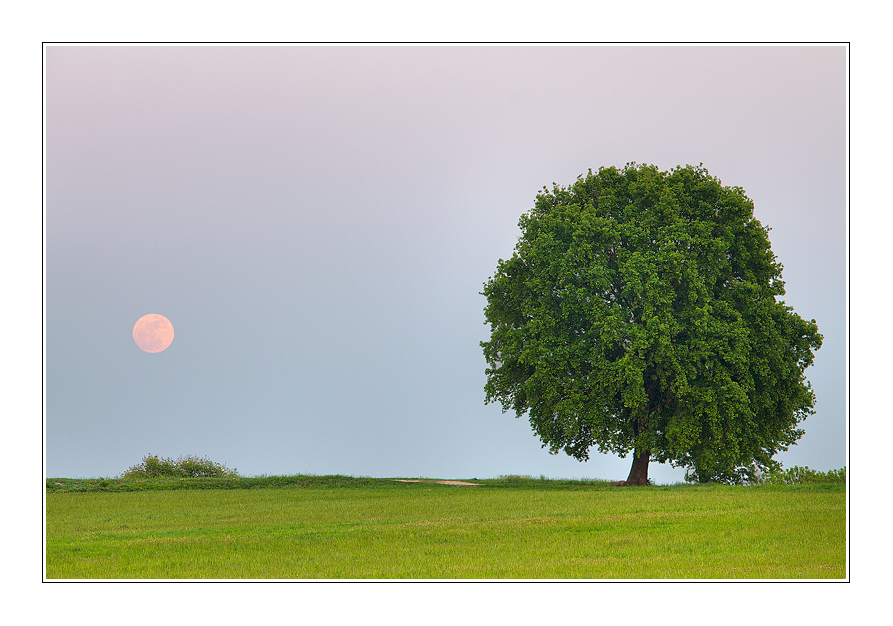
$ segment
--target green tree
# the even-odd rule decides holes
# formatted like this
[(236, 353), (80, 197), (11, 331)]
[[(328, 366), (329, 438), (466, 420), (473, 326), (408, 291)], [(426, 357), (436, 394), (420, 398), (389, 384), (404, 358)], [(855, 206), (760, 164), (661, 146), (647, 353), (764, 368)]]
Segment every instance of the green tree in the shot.
[(753, 204), (741, 188), (724, 186), (701, 166), (685, 166), (664, 173), (654, 166), (631, 163), (621, 170), (611, 166), (578, 178), (572, 186), (539, 192), (534, 208), (520, 218), (521, 235), (511, 259), (499, 261), (496, 272), (484, 286), (486, 323), (491, 327), (490, 340), (481, 343), (487, 363), (486, 402), (499, 402), (518, 417), (528, 413), (533, 430), (554, 455), (561, 450), (580, 461), (588, 459), (591, 446), (604, 453), (634, 454), (628, 484), (647, 485), (649, 460), (695, 469), (698, 480), (740, 481), (779, 467), (772, 457), (797, 441), (804, 432), (796, 426), (813, 412), (814, 394), (804, 374), (822, 340), (815, 321), (806, 322), (783, 302), (782, 266), (771, 251), (767, 230), (753, 216)]

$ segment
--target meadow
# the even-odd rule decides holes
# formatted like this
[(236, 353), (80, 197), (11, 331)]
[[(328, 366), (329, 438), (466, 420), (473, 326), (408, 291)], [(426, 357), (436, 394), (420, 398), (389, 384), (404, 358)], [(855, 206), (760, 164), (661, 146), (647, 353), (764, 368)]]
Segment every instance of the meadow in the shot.
[(846, 484), (734, 486), (710, 484), (612, 488), (607, 482), (536, 479), (522, 476), (473, 481), (477, 487), (337, 476), (296, 476), (222, 479), (89, 480), (47, 479), (45, 579), (846, 579)]

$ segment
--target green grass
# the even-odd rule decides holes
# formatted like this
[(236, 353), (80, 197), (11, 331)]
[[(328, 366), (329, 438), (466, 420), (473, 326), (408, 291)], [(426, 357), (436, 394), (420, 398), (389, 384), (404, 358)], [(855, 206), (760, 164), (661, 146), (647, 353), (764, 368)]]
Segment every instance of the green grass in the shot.
[(611, 487), (602, 482), (548, 480), (517, 477), (478, 481), (482, 486), (468, 487), (337, 476), (300, 476), (227, 479), (162, 479), (139, 481), (48, 479), (46, 499), (46, 579), (102, 578), (323, 579), (507, 578), (511, 579), (768, 578), (846, 578), (846, 497), (844, 485), (820, 485)]

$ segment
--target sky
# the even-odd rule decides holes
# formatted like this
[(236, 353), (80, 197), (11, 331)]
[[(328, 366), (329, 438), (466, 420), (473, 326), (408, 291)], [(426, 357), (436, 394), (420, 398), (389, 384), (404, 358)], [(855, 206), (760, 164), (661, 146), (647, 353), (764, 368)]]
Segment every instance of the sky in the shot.
[[(382, 46), (49, 46), (45, 48), (44, 464), (47, 477), (118, 476), (147, 455), (208, 457), (246, 475), (306, 473), (388, 477), (488, 478), (506, 474), (623, 480), (633, 459), (593, 453), (588, 463), (548, 453), (525, 420), (485, 402), (483, 285), (519, 239), (518, 221), (544, 186), (568, 185), (587, 170), (636, 162), (667, 168), (700, 162), (726, 185), (744, 187), (783, 267), (787, 301), (803, 319), (815, 319), (825, 340), (807, 374), (818, 400), (799, 444), (775, 457), (785, 465), (827, 470), (847, 465), (847, 52), (845, 46)], [(171, 347), (154, 355), (140, 350), (131, 338), (134, 322), (149, 313), (165, 315), (176, 330)], [(660, 484), (682, 481), (685, 470), (651, 462), (649, 476)]]

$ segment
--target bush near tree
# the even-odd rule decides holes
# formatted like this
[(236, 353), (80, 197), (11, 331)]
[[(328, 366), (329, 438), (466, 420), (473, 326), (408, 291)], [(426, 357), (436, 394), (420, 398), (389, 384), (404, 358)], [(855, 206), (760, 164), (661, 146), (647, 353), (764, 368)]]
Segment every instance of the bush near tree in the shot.
[(824, 472), (813, 470), (808, 467), (795, 466), (785, 470), (781, 469), (776, 470), (764, 475), (759, 479), (758, 484), (781, 484), (790, 485), (813, 484), (823, 484), (846, 483), (846, 466), (837, 470), (831, 470)]

